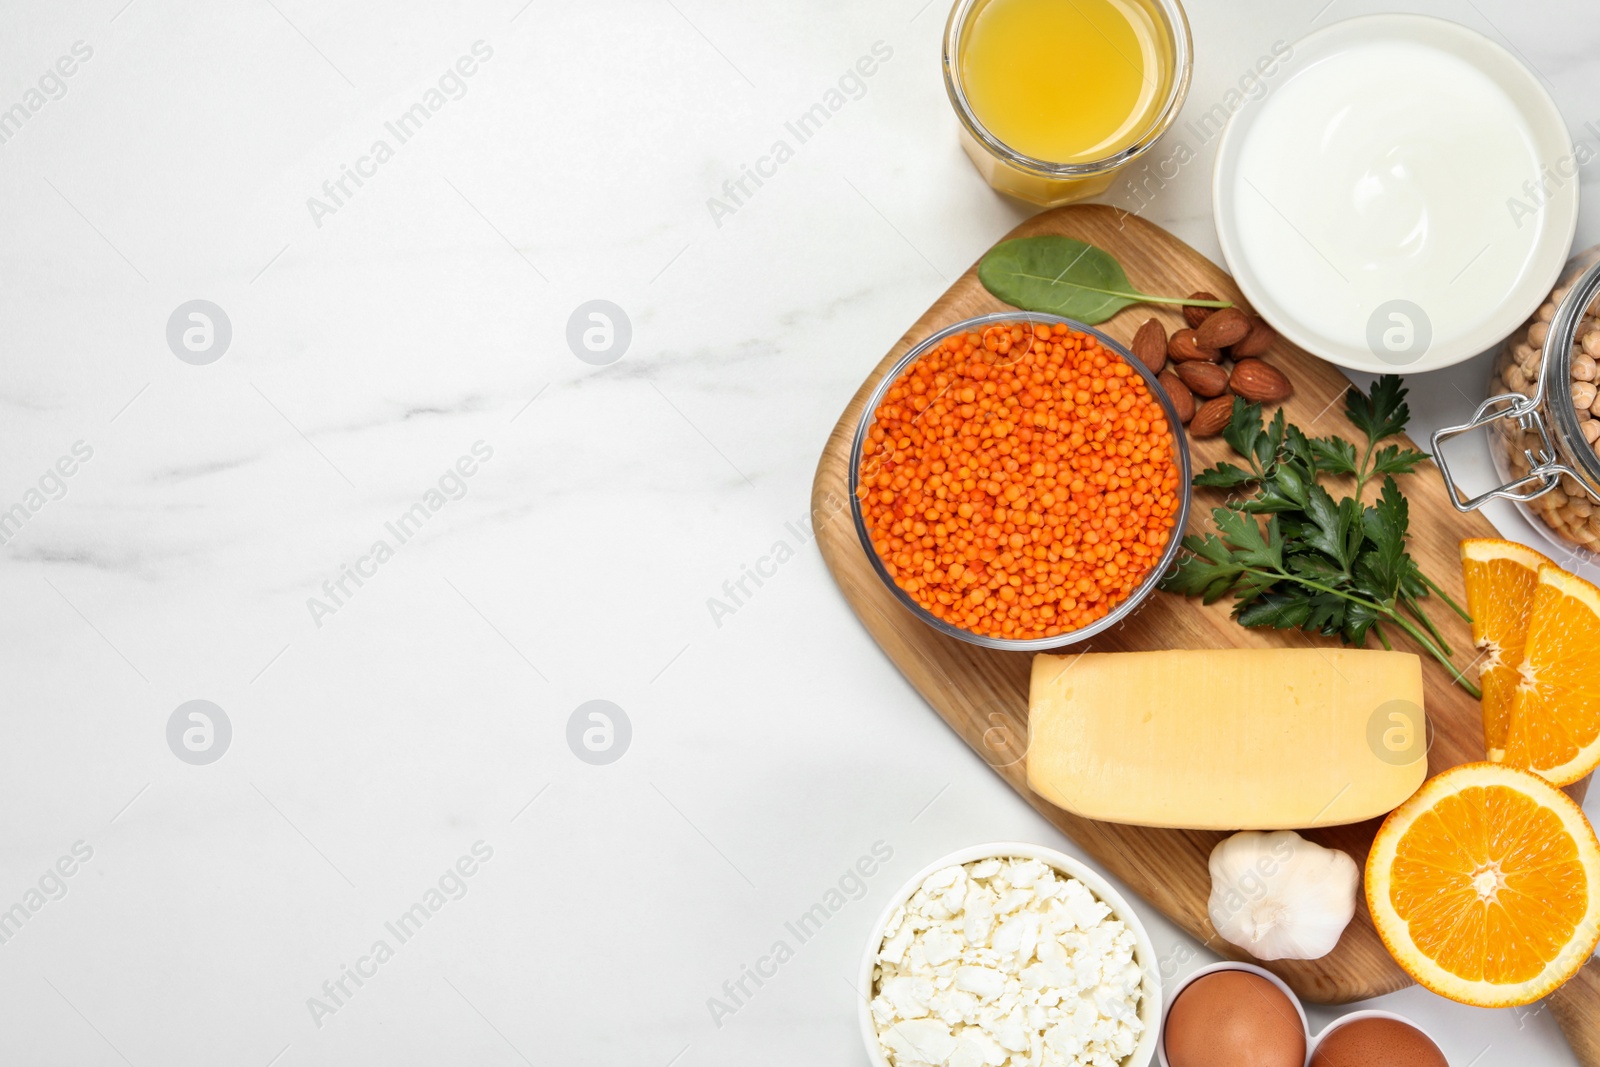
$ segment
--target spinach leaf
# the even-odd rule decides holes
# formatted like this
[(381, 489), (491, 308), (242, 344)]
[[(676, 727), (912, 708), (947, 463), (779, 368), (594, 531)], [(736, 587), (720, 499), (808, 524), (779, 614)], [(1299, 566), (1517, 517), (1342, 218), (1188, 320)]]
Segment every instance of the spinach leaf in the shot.
[(993, 247), (979, 263), (978, 277), (992, 295), (1021, 309), (1059, 315), (1091, 325), (1102, 322), (1124, 308), (1137, 303), (1192, 304), (1210, 307), (1231, 306), (1226, 302), (1155, 296), (1133, 289), (1121, 265), (1105, 250), (1072, 238), (1051, 235), (1008, 240)]

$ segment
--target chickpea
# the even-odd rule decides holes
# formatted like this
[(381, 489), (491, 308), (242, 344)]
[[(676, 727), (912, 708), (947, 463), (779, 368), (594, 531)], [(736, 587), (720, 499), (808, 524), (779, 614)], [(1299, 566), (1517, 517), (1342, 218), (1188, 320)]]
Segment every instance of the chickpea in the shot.
[(1573, 357), (1571, 365), (1571, 376), (1573, 380), (1580, 382), (1593, 382), (1600, 371), (1600, 365), (1589, 355), (1580, 352)]
[(1600, 359), (1600, 328), (1595, 328), (1584, 334), (1581, 340), (1583, 351), (1592, 358)]
[(1573, 382), (1571, 389), (1571, 393), (1574, 404), (1577, 408), (1588, 409), (1594, 405), (1600, 392), (1593, 383), (1585, 381)]
[(1537, 349), (1543, 345), (1548, 335), (1549, 323), (1545, 321), (1537, 321), (1531, 325), (1529, 329), (1527, 343)]
[(1586, 442), (1593, 446), (1597, 440), (1600, 440), (1600, 422), (1594, 419), (1590, 419), (1580, 423), (1580, 427)]

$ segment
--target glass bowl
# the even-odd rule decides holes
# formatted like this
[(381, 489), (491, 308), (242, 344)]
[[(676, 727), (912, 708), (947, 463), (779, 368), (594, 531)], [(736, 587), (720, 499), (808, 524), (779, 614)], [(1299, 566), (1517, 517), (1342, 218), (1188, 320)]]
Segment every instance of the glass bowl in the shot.
[[(1171, 568), (1181, 546), (1192, 498), (1192, 469), (1185, 430), (1174, 406), (1153, 373), (1125, 347), (1097, 329), (1075, 320), (1048, 314), (1006, 310), (963, 320), (939, 330), (911, 348), (878, 382), (868, 399), (855, 433), (850, 454), (849, 485), (850, 507), (858, 538), (876, 574), (898, 601), (916, 618), (947, 636), (987, 648), (1018, 651), (1042, 651), (1076, 643), (1117, 626), (1154, 593), (1162, 576)], [(1036, 325), (1062, 324), (1074, 331), (1088, 334), (1137, 372), (1165, 413), (1173, 437), (1175, 461), (1179, 467), (1178, 506), (1171, 531), (1159, 558), (1133, 591), (1092, 624), (1060, 635), (1022, 639), (995, 637), (958, 628), (930, 613), (895, 583), (872, 543), (858, 495), (863, 448), (878, 408), (889, 390), (907, 369), (949, 336), (965, 332), (981, 332), (984, 327), (1001, 323)]]

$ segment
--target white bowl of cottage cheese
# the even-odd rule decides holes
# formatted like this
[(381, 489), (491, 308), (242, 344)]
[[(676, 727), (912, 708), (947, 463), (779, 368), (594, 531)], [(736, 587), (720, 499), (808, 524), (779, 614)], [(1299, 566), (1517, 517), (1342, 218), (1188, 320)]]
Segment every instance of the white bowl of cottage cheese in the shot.
[(861, 1027), (871, 1063), (884, 1067), (1147, 1067), (1155, 1050), (1163, 1006), (1155, 951), (1145, 928), (1125, 899), (1100, 874), (1061, 852), (1034, 844), (1006, 842), (964, 848), (925, 867), (892, 897), (869, 938), (859, 977)]

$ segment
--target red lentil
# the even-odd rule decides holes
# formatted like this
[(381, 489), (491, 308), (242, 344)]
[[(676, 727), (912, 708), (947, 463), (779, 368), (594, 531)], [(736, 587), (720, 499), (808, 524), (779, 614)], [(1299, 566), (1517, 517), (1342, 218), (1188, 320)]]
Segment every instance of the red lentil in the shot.
[(955, 334), (925, 354), (895, 381), (878, 407), (864, 445), (857, 494), (874, 549), (897, 585), (930, 613), (958, 628), (995, 638), (1025, 639), (1070, 633), (1104, 616), (1141, 584), (1167, 545), (1177, 515), (1179, 472), (1172, 433), (1163, 409), (1137, 372), (1092, 336), (1058, 325), (999, 324), (978, 333)]

